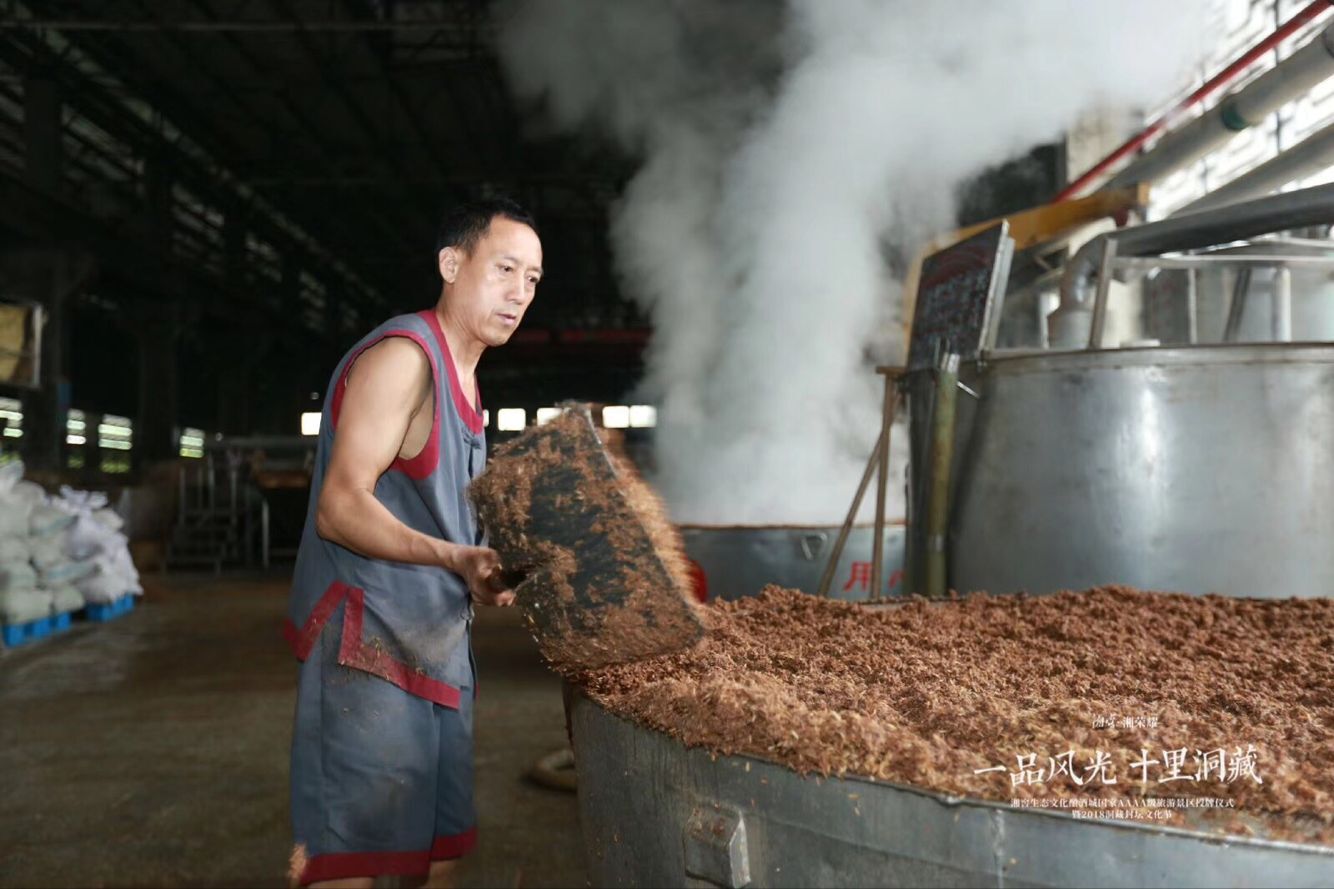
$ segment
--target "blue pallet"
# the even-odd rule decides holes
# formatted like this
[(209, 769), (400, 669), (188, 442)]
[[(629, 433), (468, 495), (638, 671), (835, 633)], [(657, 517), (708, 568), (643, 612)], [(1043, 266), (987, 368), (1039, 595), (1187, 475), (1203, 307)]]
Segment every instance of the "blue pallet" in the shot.
[(49, 636), (55, 629), (55, 618), (47, 616), (30, 622), (3, 625), (0, 630), (5, 645), (11, 647), (26, 644)]
[(134, 596), (129, 593), (110, 603), (102, 604), (91, 603), (86, 606), (84, 612), (86, 619), (95, 622), (105, 622), (116, 618), (134, 609)]
[(62, 632), (71, 628), (73, 616), (71, 612), (66, 612), (55, 615), (52, 619), (53, 623), (53, 632)]

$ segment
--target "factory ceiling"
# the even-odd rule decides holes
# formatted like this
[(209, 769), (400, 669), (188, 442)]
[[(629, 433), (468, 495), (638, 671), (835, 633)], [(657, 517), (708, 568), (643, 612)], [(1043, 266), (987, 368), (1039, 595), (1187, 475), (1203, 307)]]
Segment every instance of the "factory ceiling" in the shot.
[(531, 403), (564, 396), (614, 398), (637, 374), (644, 319), (617, 290), (606, 240), (606, 209), (632, 171), (629, 160), (600, 145), (541, 135), (511, 99), (494, 51), (492, 6), (480, 0), (185, 0), (168, 4), (137, 0), (0, 0), (0, 220), (8, 253), (47, 249), (81, 251), (95, 270), (71, 303), (70, 363), (77, 401), (123, 399), (125, 386), (111, 387), (96, 347), (146, 316), (171, 320), (184, 366), (181, 408), (198, 425), (272, 427), (263, 413), (238, 418), (213, 405), (209, 379), (196, 387), (189, 369), (235, 368), (238, 354), (264, 363), (270, 374), (253, 382), (273, 409), (291, 417), (287, 399), (321, 387), (334, 358), (363, 332), (394, 312), (429, 306), (438, 291), (432, 247), (439, 212), (452, 201), (484, 194), (510, 194), (534, 210), (543, 232), (548, 276), (517, 343), (486, 358), (482, 375), (493, 396)]

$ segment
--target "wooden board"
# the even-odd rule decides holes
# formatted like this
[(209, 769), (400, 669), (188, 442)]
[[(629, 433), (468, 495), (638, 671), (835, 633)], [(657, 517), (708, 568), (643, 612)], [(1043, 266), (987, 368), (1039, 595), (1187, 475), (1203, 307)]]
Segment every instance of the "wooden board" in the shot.
[(965, 360), (975, 359), (993, 342), (1013, 249), (1013, 240), (1008, 237), (1008, 224), (1003, 221), (988, 229), (931, 255), (922, 262), (909, 348), (908, 371), (932, 368), (940, 354), (953, 353)]
[(657, 498), (629, 464), (610, 451), (597, 432), (588, 405), (570, 405), (555, 419), (495, 449), (485, 472), (470, 485), (469, 495), (517, 595), (517, 604), (547, 660), (560, 672), (575, 676), (582, 670), (646, 658), (686, 648), (702, 638), (703, 626), (689, 594), (690, 582), (680, 538)]

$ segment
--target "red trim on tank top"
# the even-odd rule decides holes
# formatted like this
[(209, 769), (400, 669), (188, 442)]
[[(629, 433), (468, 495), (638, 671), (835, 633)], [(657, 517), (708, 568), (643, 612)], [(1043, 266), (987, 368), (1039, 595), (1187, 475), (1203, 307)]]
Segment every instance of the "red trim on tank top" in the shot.
[(452, 354), (437, 315), (434, 309), (427, 309), (417, 313), (426, 321), (436, 337), (446, 361), (453, 401), (460, 416), (469, 430), (478, 435), (484, 427), (484, 419), (481, 406), (480, 386), (475, 381), (475, 406), (469, 403), (461, 387)]
[[(413, 331), (405, 330), (390, 330), (355, 351), (347, 360), (335, 386), (330, 410), (332, 427), (336, 430), (348, 375), (355, 361), (368, 349), (390, 337), (398, 336), (407, 338), (415, 342), (427, 356), (431, 366), (433, 394), (438, 391), (440, 376), (435, 356), (422, 336)], [(419, 453), (411, 458), (397, 457), (388, 469), (401, 471), (415, 480), (425, 479), (434, 471), (439, 462), (440, 444), (440, 399), (434, 398), (432, 427), (428, 440)]]
[(389, 681), (409, 693), (457, 711), (461, 702), (461, 689), (430, 677), (391, 656), (381, 648), (367, 644), (363, 639), (364, 605), (364, 591), (339, 581), (333, 581), (313, 608), (309, 617), (299, 630), (289, 618), (284, 621), (283, 633), (298, 660), (306, 661), (324, 627), (339, 605), (346, 602), (343, 630), (337, 663), (376, 675)]

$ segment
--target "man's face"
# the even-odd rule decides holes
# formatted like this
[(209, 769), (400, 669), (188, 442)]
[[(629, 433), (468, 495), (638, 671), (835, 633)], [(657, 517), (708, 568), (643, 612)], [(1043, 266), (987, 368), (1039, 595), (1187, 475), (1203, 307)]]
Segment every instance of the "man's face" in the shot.
[(470, 335), (490, 346), (504, 345), (517, 328), (533, 298), (542, 273), (542, 251), (538, 235), (528, 226), (502, 217), (493, 217), (487, 231), (469, 254), (452, 247), (441, 250), (439, 260), (441, 275), (450, 286), (448, 301), (450, 313)]

